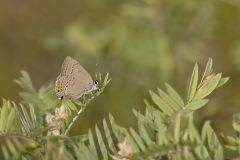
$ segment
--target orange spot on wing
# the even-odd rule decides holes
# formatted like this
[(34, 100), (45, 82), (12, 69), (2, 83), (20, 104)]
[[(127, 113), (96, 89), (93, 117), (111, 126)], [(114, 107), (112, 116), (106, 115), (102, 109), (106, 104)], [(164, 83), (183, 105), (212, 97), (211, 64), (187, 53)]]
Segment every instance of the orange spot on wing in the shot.
[(60, 81), (57, 86), (58, 92), (62, 92), (62, 83)]

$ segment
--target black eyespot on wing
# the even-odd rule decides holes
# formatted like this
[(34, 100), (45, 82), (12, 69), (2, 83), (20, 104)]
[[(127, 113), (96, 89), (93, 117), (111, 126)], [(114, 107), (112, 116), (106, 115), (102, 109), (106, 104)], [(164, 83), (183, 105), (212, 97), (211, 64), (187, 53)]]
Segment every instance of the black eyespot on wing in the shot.
[(98, 85), (99, 82), (96, 80), (94, 81), (95, 85)]

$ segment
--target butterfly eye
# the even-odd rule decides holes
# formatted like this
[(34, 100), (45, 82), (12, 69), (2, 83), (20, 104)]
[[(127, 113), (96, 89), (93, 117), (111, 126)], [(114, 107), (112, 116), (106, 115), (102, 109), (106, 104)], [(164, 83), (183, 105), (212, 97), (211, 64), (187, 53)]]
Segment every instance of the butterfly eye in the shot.
[(99, 82), (96, 80), (94, 82), (97, 86)]

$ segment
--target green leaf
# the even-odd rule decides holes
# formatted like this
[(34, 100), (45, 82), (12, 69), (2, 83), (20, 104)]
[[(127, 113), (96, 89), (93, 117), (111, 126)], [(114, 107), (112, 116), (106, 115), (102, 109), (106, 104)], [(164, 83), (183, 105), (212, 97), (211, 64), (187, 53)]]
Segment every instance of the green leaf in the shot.
[(140, 129), (139, 127), (141, 135), (141, 136), (145, 142), (149, 147), (151, 145), (155, 142), (153, 142), (148, 134), (146, 129), (145, 129), (144, 125), (140, 125)]
[(238, 142), (236, 141), (238, 140), (233, 137), (229, 136), (226, 137), (227, 143), (227, 144), (231, 145), (235, 145), (236, 146)]
[(183, 152), (182, 155), (183, 153), (183, 158), (180, 160), (195, 160), (194, 152), (193, 154), (191, 150), (187, 148), (183, 148)]
[(9, 114), (8, 118), (6, 122), (6, 130), (9, 131), (17, 130), (17, 118), (16, 120), (17, 116), (17, 112), (15, 108), (12, 108)]
[(218, 84), (216, 88), (218, 88), (222, 86), (227, 83), (230, 78), (228, 77), (224, 77), (226, 78), (221, 78), (221, 79)]
[(168, 115), (172, 115), (174, 113), (173, 109), (169, 107), (163, 99), (155, 93), (151, 91), (150, 92), (151, 97), (154, 102), (164, 113)]
[(135, 142), (131, 135), (127, 132), (125, 134), (127, 139), (128, 145), (129, 143), (132, 149), (132, 152), (135, 153), (139, 153), (140, 151), (138, 146)]
[(127, 139), (129, 144), (131, 145), (133, 153), (138, 153), (139, 151), (139, 149), (137, 145), (130, 135), (129, 135), (128, 131), (124, 128), (119, 126), (116, 124), (114, 119), (112, 115), (110, 114), (109, 113), (109, 118), (112, 128), (113, 132), (115, 135), (119, 143), (120, 142), (121, 144), (122, 140), (123, 142), (126, 137)]
[(62, 103), (66, 109), (69, 109), (73, 111), (77, 111), (78, 110), (76, 106), (71, 100), (65, 99), (61, 101), (63, 102)]
[(133, 128), (130, 128), (130, 132), (135, 141), (143, 152), (144, 150), (145, 152), (146, 148), (142, 139), (141, 138), (136, 132)]
[(99, 129), (97, 125), (96, 124), (95, 129), (98, 141), (102, 155), (104, 159), (108, 159), (108, 152), (103, 140), (102, 136)]
[(197, 63), (196, 63), (193, 70), (189, 86), (187, 100), (188, 98), (188, 102), (190, 102), (193, 98), (196, 92), (198, 81), (198, 67)]
[(21, 104), (20, 105), (21, 111), (18, 110), (18, 114), (20, 118), (23, 129), (24, 127), (25, 132), (29, 132), (35, 128), (36, 127), (36, 123), (35, 122), (31, 116), (28, 112), (26, 108)]
[(233, 151), (237, 151), (238, 150), (238, 146), (236, 145), (237, 146), (224, 145), (224, 147), (228, 149)]
[(207, 99), (202, 99), (200, 100), (195, 100), (186, 105), (186, 109), (195, 110), (199, 109), (208, 103), (209, 100)]
[(32, 93), (36, 93), (36, 91), (33, 86), (32, 82), (29, 75), (26, 71), (22, 70), (24, 71), (21, 71), (22, 77), (21, 76), (18, 80), (14, 80), (14, 82), (18, 84), (20, 86), (27, 91)]
[(8, 159), (7, 160), (11, 158), (9, 157), (11, 157), (9, 152), (8, 151), (6, 146), (4, 145), (5, 146), (1, 146), (2, 151), (4, 159)]
[(172, 99), (181, 107), (185, 106), (184, 105), (184, 102), (180, 96), (169, 84), (165, 83), (167, 90)]
[(96, 159), (98, 160), (98, 157), (95, 144), (91, 130), (89, 130), (88, 134), (89, 142), (90, 146), (89, 147), (91, 152), (95, 158)]
[(166, 136), (163, 132), (158, 132), (157, 135), (157, 143), (162, 146), (163, 145), (167, 145), (168, 144), (168, 140)]
[(38, 126), (37, 128), (32, 131), (31, 131), (30, 135), (35, 137), (40, 136), (41, 136), (46, 133), (48, 132), (46, 131), (49, 131), (51, 127), (50, 126), (48, 127)]
[(193, 142), (201, 143), (201, 139), (199, 133), (196, 128), (193, 121), (193, 115), (192, 113), (189, 117), (188, 125), (188, 129), (189, 133), (190, 141)]
[(203, 140), (207, 139), (208, 145), (211, 151), (214, 152), (214, 156), (215, 158), (213, 159), (221, 159), (219, 160), (223, 159), (223, 150), (220, 142), (219, 141), (217, 136), (214, 131), (210, 125), (209, 121), (208, 123), (207, 121), (204, 125), (202, 132), (202, 140)]
[(75, 155), (76, 153), (75, 157), (76, 156), (78, 160), (90, 160), (90, 154), (89, 149), (82, 143), (80, 143), (78, 144), (73, 147), (74, 151)]
[(174, 140), (177, 142), (175, 143), (179, 143), (180, 137), (180, 122), (181, 120), (180, 115), (179, 113), (176, 117), (174, 131)]
[(185, 130), (184, 129), (181, 137), (181, 141), (186, 142), (190, 139), (188, 139), (189, 137), (189, 131)]
[(157, 144), (162, 145), (168, 145), (169, 141), (166, 134), (168, 134), (165, 129), (161, 126), (157, 126), (156, 131), (157, 129)]
[(29, 111), (32, 123), (34, 127), (36, 126), (36, 122), (37, 120), (34, 108), (30, 103), (29, 107)]
[(113, 140), (111, 136), (109, 128), (105, 119), (103, 121), (103, 125), (105, 133), (106, 138), (109, 146), (109, 149), (115, 154), (117, 154), (117, 151), (114, 145)]
[(15, 147), (16, 149), (17, 147), (18, 152), (23, 152), (25, 150), (25, 146), (24, 148), (21, 142), (21, 141), (14, 137), (13, 136), (12, 140)]
[(208, 152), (208, 151), (205, 146), (201, 145), (200, 145), (195, 148), (195, 152), (197, 156), (198, 159), (207, 160), (211, 160), (211, 158)]
[(96, 79), (99, 81), (98, 88), (97, 92), (95, 93), (97, 96), (101, 94), (105, 88), (111, 80), (109, 77), (109, 73), (107, 73), (104, 79), (105, 80), (102, 80), (102, 76), (99, 72), (99, 74), (96, 74)]
[(158, 92), (159, 94), (162, 98), (165, 103), (174, 110), (177, 111), (182, 107), (180, 106), (168, 95), (163, 91), (162, 90), (158, 88)]
[(138, 111), (134, 109), (133, 108), (133, 112), (136, 117), (137, 117), (138, 121), (143, 122), (149, 125), (150, 124), (152, 123), (152, 118), (151, 120), (152, 116), (151, 118), (148, 116), (146, 116), (140, 113), (140, 111)]
[(5, 131), (7, 123), (6, 122), (6, 121), (8, 118), (9, 113), (11, 109), (11, 105), (9, 101), (5, 101), (4, 99), (3, 104), (3, 106), (1, 110), (0, 119), (0, 131)]
[(212, 58), (209, 58), (205, 69), (204, 74), (203, 73), (202, 79), (200, 83), (201, 84), (203, 82), (204, 78), (210, 75), (212, 71), (213, 62)]
[(201, 136), (202, 141), (205, 141), (207, 137), (207, 131), (209, 124), (210, 126), (210, 121), (206, 121), (203, 126)]
[(217, 85), (218, 85), (221, 78), (221, 74), (220, 73), (218, 74), (213, 78), (204, 86), (198, 90), (194, 98), (194, 100), (205, 98), (207, 96), (215, 89), (216, 89)]
[(208, 145), (211, 151), (214, 152), (214, 159), (218, 159), (221, 160), (224, 158), (223, 155), (223, 150), (220, 142), (219, 141), (217, 136), (212, 128), (209, 123), (206, 126), (207, 137)]
[(233, 123), (232, 123), (234, 130), (238, 132), (239, 134), (240, 132), (240, 124), (239, 126), (240, 118), (240, 113), (237, 113), (233, 115)]
[(112, 127), (113, 132), (115, 135), (119, 143), (122, 143), (125, 139), (126, 137), (128, 141), (128, 142), (130, 145), (132, 149), (133, 153), (138, 153), (139, 151), (139, 149), (137, 145), (130, 135), (129, 135), (128, 131), (124, 128), (119, 126), (116, 124), (114, 119), (112, 115), (110, 113), (109, 116), (110, 123)]
[(107, 73), (104, 79), (103, 84), (105, 87), (111, 80), (109, 77), (109, 73)]
[(79, 156), (84, 157), (84, 160), (87, 159), (85, 160), (89, 160), (92, 158), (89, 158), (93, 156), (92, 155), (89, 150), (86, 146), (85, 144), (81, 143), (79, 144), (79, 148), (81, 148), (82, 152), (83, 153)]
[(60, 106), (61, 100), (58, 99), (55, 95), (55, 84), (52, 82), (50, 82), (50, 83), (41, 87), (38, 92), (38, 96), (37, 94), (39, 100), (42, 104), (44, 106), (40, 106), (42, 107), (41, 110), (45, 111), (43, 112), (55, 109), (58, 106)]
[(62, 155), (64, 156), (63, 159), (71, 160), (75, 160), (75, 159), (74, 155), (67, 150), (65, 146), (62, 145), (62, 148), (64, 148), (60, 150), (63, 150), (63, 154)]
[(121, 128), (119, 128), (115, 121), (114, 117), (110, 114), (112, 113), (109, 113), (109, 118), (110, 122), (113, 132), (116, 137), (119, 143), (121, 141), (125, 138), (124, 135), (124, 131), (121, 130)]
[(16, 156), (16, 155), (20, 154), (19, 153), (15, 147), (15, 146), (8, 137), (6, 140), (6, 143), (11, 154)]

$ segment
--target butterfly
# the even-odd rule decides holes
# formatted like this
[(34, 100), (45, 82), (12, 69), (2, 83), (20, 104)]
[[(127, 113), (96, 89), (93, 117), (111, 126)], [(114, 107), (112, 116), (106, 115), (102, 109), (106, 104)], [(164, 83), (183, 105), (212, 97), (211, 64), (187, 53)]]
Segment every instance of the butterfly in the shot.
[(57, 77), (55, 85), (55, 90), (56, 96), (60, 99), (66, 98), (71, 99), (77, 99), (81, 97), (82, 95), (87, 94), (97, 89), (97, 86), (98, 82), (93, 80), (90, 74), (82, 67), (78, 61), (69, 56), (67, 56), (62, 64), (61, 72), (59, 76)]

